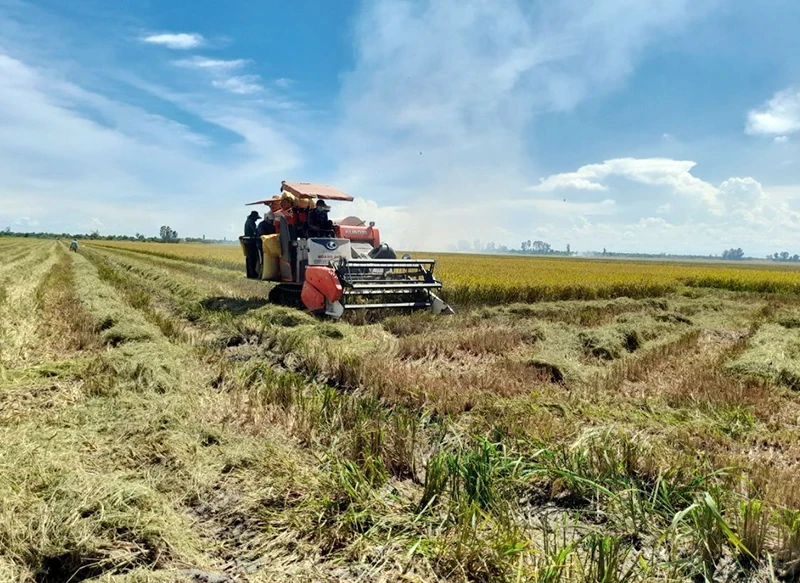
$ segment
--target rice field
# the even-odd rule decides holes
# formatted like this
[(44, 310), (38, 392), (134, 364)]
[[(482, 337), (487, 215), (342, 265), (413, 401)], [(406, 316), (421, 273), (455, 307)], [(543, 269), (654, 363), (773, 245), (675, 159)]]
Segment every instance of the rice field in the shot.
[[(733, 265), (723, 262), (714, 263), (662, 261), (643, 261), (449, 254), (439, 253), (417, 255), (431, 257), (437, 260), (435, 271), (444, 284), (443, 294), (447, 300), (460, 305), (558, 300), (584, 300), (629, 297), (633, 298), (656, 297), (675, 290), (680, 286), (705, 287), (737, 291), (800, 294), (800, 268), (789, 265), (745, 262)], [(189, 261), (239, 271), (243, 270), (243, 257), (238, 245), (171, 244), (114, 242), (103, 242), (98, 244), (154, 256)]]
[(345, 581), (617, 583), (663, 581), (796, 581), (800, 573), (800, 316), (794, 270), (720, 265), (438, 255), (440, 274), (454, 293), (477, 293), (452, 316), (395, 314), (372, 321), (328, 321), (265, 301), (268, 284), (245, 279), (237, 246), (84, 243), (77, 254), (56, 241), (0, 239), (0, 582), (29, 583), (101, 582), (114, 583)]

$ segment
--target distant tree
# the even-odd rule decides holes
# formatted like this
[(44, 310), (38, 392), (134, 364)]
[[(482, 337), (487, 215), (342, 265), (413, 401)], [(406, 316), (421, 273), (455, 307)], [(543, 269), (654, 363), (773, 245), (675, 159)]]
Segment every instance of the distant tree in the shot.
[(571, 249), (570, 244), (567, 244), (566, 249), (567, 256), (571, 254)]
[(169, 227), (165, 225), (160, 228), (160, 237), (163, 242), (173, 242), (177, 241), (178, 237), (178, 233)]
[(496, 251), (496, 244), (493, 242), (488, 242), (484, 250), (488, 253), (495, 253)]
[(722, 256), (723, 259), (734, 260), (741, 260), (744, 256), (744, 251), (740, 248), (732, 248), (727, 250), (723, 251)]
[(92, 240), (95, 240), (100, 238), (100, 236), (99, 231), (95, 230), (91, 232), (88, 238)]
[(530, 242), (528, 241), (523, 241), (521, 244), (521, 249), (523, 253), (528, 251), (530, 244)]
[(771, 255), (768, 255), (767, 258), (777, 262), (800, 262), (800, 255), (796, 254), (790, 256), (788, 252), (785, 251), (780, 253), (776, 252)]
[(535, 253), (550, 253), (552, 250), (551, 245), (543, 241), (538, 240), (533, 242), (532, 247), (532, 251)]

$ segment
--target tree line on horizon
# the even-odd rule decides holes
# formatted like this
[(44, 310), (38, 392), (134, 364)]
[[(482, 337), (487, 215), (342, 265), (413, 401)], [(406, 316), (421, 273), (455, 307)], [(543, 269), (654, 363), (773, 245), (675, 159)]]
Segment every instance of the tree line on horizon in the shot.
[[(162, 225), (159, 230), (159, 236), (146, 236), (138, 232), (134, 235), (102, 235), (96, 230), (86, 234), (38, 232), (14, 232), (9, 225), (0, 232), (0, 237), (14, 237), (31, 238), (127, 241), (174, 243), (182, 242), (187, 243), (229, 244), (235, 241), (214, 239), (185, 237), (181, 239), (177, 232), (167, 225)], [(553, 249), (549, 243), (539, 240), (534, 241), (528, 240), (522, 241), (519, 248), (510, 248), (505, 245), (499, 245), (494, 242), (483, 243), (477, 239), (473, 241), (460, 240), (456, 245), (451, 245), (449, 250), (464, 253), (510, 254), (568, 256), (575, 254), (568, 243), (564, 251)], [(712, 255), (694, 255), (657, 253), (610, 252), (605, 248), (600, 252), (587, 252), (583, 254), (607, 257), (636, 258), (708, 259), (739, 260), (754, 259), (746, 256), (741, 247), (725, 249), (720, 256)], [(800, 263), (800, 254), (791, 255), (787, 250), (766, 255), (766, 259), (777, 262)]]
[(204, 236), (200, 238), (187, 237), (179, 238), (177, 231), (165, 225), (160, 227), (159, 236), (146, 236), (138, 232), (134, 235), (102, 235), (96, 230), (87, 234), (76, 233), (26, 232), (16, 232), (7, 227), (0, 232), (0, 237), (40, 238), (45, 239), (63, 239), (94, 240), (151, 242), (178, 243), (178, 242), (193, 243), (224, 244), (233, 242), (226, 239), (208, 239)]

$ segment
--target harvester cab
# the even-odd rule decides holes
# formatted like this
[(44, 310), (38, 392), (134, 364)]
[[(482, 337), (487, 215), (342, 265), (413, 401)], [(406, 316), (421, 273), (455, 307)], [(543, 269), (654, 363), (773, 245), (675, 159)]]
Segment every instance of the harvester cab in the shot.
[(353, 197), (335, 188), (325, 185), (283, 181), (280, 196), (247, 204), (269, 206), (271, 211), (264, 220), (272, 220), (274, 233), (252, 237), (239, 237), (248, 267), (248, 277), (278, 282), (270, 291), (269, 300), (273, 303), (304, 308), (316, 314), (339, 318), (348, 310), (383, 309), (427, 310), (439, 314), (453, 314), (452, 309), (435, 294), (443, 286), (434, 276), (435, 259), (398, 258), (393, 249), (381, 241), (379, 230), (373, 222), (367, 223), (352, 215), (338, 221), (329, 221), (327, 201), (350, 202)]

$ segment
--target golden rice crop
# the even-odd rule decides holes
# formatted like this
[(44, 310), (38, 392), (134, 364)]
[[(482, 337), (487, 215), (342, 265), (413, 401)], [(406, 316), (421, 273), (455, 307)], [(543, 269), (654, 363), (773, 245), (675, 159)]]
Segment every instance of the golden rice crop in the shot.
[(129, 250), (148, 255), (172, 259), (178, 259), (223, 268), (238, 270), (244, 270), (244, 257), (239, 243), (227, 245), (220, 244), (184, 243), (164, 243), (117, 241), (94, 241), (90, 244), (97, 244), (102, 246)]
[[(762, 263), (746, 263), (650, 261), (583, 259), (579, 258), (417, 253), (418, 258), (424, 256), (436, 259), (435, 273), (444, 283), (443, 294), (448, 301), (458, 304), (526, 302), (571, 299), (601, 299), (625, 296), (635, 298), (660, 296), (681, 285), (727, 289), (737, 291), (787, 293), (800, 293), (800, 269), (790, 265)], [(173, 244), (103, 241), (96, 244), (135, 251), (140, 253), (244, 271), (244, 261), (239, 245)]]

